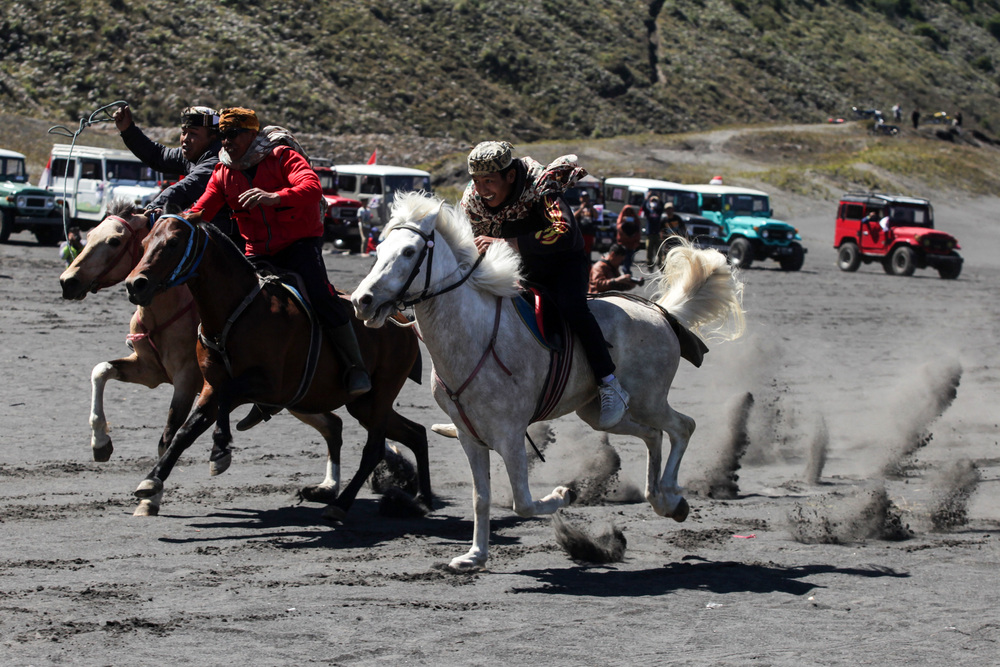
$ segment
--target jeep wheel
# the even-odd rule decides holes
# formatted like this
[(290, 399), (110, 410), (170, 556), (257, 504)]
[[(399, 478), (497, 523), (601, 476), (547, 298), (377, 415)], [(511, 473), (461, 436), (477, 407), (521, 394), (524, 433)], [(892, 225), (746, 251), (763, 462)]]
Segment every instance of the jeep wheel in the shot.
[(737, 238), (730, 244), (728, 256), (732, 266), (743, 269), (747, 269), (751, 266), (754, 255), (751, 243), (746, 238)]
[(841, 271), (850, 272), (856, 272), (862, 263), (862, 257), (856, 244), (851, 242), (846, 242), (839, 248), (837, 262)]
[(34, 234), (39, 245), (46, 246), (57, 246), (64, 237), (62, 228), (47, 228), (34, 229)]
[(800, 244), (795, 243), (791, 245), (792, 252), (789, 255), (781, 257), (779, 261), (780, 266), (783, 271), (799, 271), (802, 267), (804, 263), (804, 258), (805, 252)]
[(903, 245), (894, 249), (889, 259), (892, 274), (899, 276), (909, 276), (913, 274), (916, 267), (914, 252), (909, 246)]
[(7, 243), (13, 230), (14, 218), (14, 212), (9, 210), (2, 210), (0, 213), (0, 236), (0, 243)]
[(938, 272), (941, 279), (952, 280), (957, 279), (961, 272), (962, 266), (961, 262), (955, 262), (950, 264), (944, 265), (938, 267)]

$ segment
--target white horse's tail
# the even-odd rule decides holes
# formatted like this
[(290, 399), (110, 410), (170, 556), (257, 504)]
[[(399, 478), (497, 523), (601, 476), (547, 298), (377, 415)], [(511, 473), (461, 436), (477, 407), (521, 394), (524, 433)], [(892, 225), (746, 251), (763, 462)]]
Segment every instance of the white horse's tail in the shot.
[(745, 331), (746, 325), (742, 304), (743, 284), (734, 268), (730, 266), (725, 256), (714, 249), (698, 249), (686, 242), (670, 250), (666, 258), (662, 274), (656, 281), (653, 300), (674, 316), (687, 328), (706, 340), (732, 340), (740, 337)]

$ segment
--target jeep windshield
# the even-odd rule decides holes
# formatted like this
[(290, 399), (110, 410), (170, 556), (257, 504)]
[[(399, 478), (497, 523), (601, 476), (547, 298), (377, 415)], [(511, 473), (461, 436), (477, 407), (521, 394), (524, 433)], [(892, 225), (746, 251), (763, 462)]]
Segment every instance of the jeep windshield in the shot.
[(385, 177), (385, 182), (388, 193), (395, 192), (423, 191), (430, 192), (431, 188), (430, 178), (426, 176), (394, 176), (390, 175)]
[(675, 212), (679, 213), (700, 214), (698, 196), (695, 192), (671, 190), (652, 190), (654, 194), (658, 195), (663, 203), (673, 202)]
[(889, 207), (889, 211), (890, 225), (896, 227), (916, 227), (933, 228), (933, 215), (932, 210), (929, 206), (904, 204), (900, 203), (892, 203)]
[(727, 194), (725, 197), (725, 207), (727, 211), (735, 215), (766, 216), (770, 215), (769, 198), (765, 195), (735, 194)]
[(24, 183), (28, 181), (24, 160), (19, 158), (14, 158), (0, 157), (0, 180), (13, 182)]
[(139, 162), (112, 160), (107, 160), (107, 180), (111, 181), (128, 182), (132, 182), (139, 184), (156, 185), (160, 178), (156, 171)]

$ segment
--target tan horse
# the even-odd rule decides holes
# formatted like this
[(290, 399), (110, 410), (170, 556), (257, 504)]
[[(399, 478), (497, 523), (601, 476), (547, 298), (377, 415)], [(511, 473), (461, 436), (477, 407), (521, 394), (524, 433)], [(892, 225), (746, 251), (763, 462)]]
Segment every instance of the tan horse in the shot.
[[(109, 461), (114, 449), (104, 410), (104, 389), (110, 379), (154, 388), (166, 382), (174, 385), (165, 428), (158, 444), (158, 457), (162, 455), (187, 416), (204, 382), (196, 353), (197, 330), (200, 321), (189, 289), (183, 285), (165, 291), (145, 306), (138, 306), (131, 320), (127, 339), (133, 351), (129, 356), (97, 364), (92, 371), (91, 438), (94, 460), (101, 462)], [(88, 232), (86, 247), (60, 277), (64, 299), (81, 300), (88, 294), (121, 283), (142, 257), (142, 242), (149, 233), (149, 218), (128, 202), (116, 201), (110, 206), (108, 218)], [(306, 414), (291, 412), (301, 421), (316, 429), (327, 443), (328, 455), (325, 478), (322, 483), (304, 488), (300, 493), (305, 500), (331, 504), (337, 497), (340, 486), (340, 452), (342, 444), (342, 420), (333, 413)], [(162, 499), (162, 492), (141, 500), (133, 515), (139, 516), (157, 516)], [(212, 462), (210, 474), (219, 474), (225, 469)]]

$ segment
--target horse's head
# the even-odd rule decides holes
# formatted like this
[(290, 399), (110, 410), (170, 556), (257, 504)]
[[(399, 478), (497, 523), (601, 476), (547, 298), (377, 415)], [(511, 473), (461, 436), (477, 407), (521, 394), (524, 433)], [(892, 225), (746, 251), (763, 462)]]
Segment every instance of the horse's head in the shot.
[(393, 202), (391, 219), (382, 232), (382, 241), (377, 248), (377, 258), (374, 265), (351, 296), (357, 317), (373, 328), (380, 327), (401, 303), (418, 294), (433, 278), (433, 273), (447, 261), (454, 270), (454, 257), (434, 235), (438, 217), (442, 213), (443, 201), (424, 193), (405, 193)]
[(149, 304), (155, 295), (190, 278), (198, 264), (206, 244), (205, 233), (199, 234), (198, 226), (177, 215), (165, 215), (158, 219), (149, 234), (143, 242), (144, 254), (127, 278), (125, 282), (130, 301), (135, 304), (145, 306)]
[(130, 202), (116, 199), (109, 207), (108, 216), (98, 225), (88, 232), (86, 245), (81, 252), (60, 276), (63, 299), (82, 300), (88, 292), (94, 292), (121, 282), (138, 262), (142, 254), (142, 241), (149, 232), (149, 217)]

